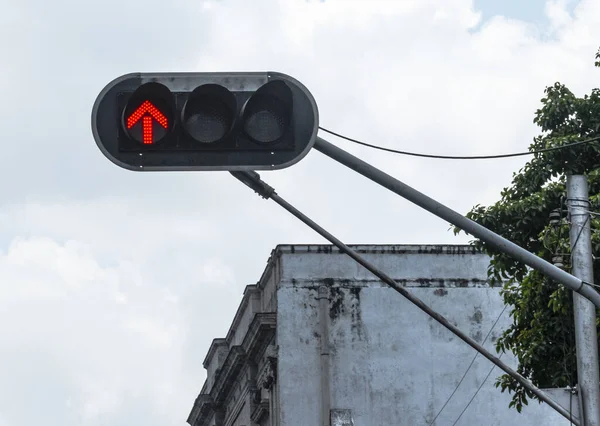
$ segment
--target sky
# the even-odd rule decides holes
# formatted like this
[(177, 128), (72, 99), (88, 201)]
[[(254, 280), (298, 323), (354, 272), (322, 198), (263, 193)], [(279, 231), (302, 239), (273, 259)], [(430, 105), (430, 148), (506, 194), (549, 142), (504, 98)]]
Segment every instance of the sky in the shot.
[[(296, 77), (314, 94), (322, 126), (353, 137), (392, 148), (428, 153), (462, 155), (495, 154), (526, 150), (538, 130), (532, 121), (545, 87), (559, 80), (581, 97), (597, 85), (599, 71), (592, 66), (600, 40), (600, 3), (595, 0), (568, 1), (418, 0), (219, 0), (140, 1), (0, 0), (0, 99), (0, 126), (3, 165), (0, 169), (0, 426), (60, 425), (81, 426), (140, 424), (147, 426), (183, 426), (206, 375), (201, 364), (212, 339), (225, 336), (246, 285), (257, 282), (276, 244), (326, 242), (273, 203), (262, 199), (225, 172), (167, 173), (137, 173), (120, 169), (106, 159), (93, 141), (90, 122), (92, 104), (101, 89), (118, 75), (139, 71), (280, 71)], [(292, 168), (260, 174), (284, 197), (348, 244), (463, 244), (470, 238), (449, 232), (449, 224), (313, 151)], [(322, 134), (327, 139), (463, 214), (475, 204), (492, 204), (526, 158), (463, 162), (411, 158), (372, 150)]]

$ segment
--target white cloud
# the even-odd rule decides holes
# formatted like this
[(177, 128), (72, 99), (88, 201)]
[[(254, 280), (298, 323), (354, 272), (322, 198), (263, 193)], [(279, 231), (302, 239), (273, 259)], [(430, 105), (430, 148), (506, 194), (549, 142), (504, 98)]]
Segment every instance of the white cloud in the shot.
[(572, 3), (572, 0), (550, 0), (546, 2), (545, 8), (545, 12), (550, 21), (551, 26), (555, 30), (559, 29), (563, 29), (571, 23), (571, 17), (567, 7), (569, 3)]
[[(11, 352), (28, 357), (49, 357), (58, 363), (58, 379), (70, 384), (68, 391), (72, 409), (81, 417), (81, 424), (97, 424), (94, 420), (100, 413), (104, 416), (117, 410), (128, 395), (143, 394), (159, 402), (165, 398), (171, 398), (170, 389), (176, 389), (176, 381), (186, 373), (182, 369), (183, 356), (182, 351), (188, 331), (178, 304), (166, 299), (161, 285), (146, 279), (142, 285), (130, 280), (132, 274), (128, 267), (102, 267), (96, 262), (90, 249), (74, 241), (58, 244), (47, 238), (15, 239), (0, 260), (0, 274), (2, 281), (0, 296), (0, 310), (8, 321), (0, 322), (0, 334), (3, 346)], [(4, 386), (19, 388), (19, 376), (12, 376), (15, 365), (3, 362), (0, 368)], [(24, 363), (16, 367), (25, 374), (30, 367)], [(118, 303), (119, 295), (126, 296), (127, 303)]]
[[(4, 136), (0, 193), (0, 424), (19, 426), (41, 422), (68, 425), (182, 425), (203, 382), (202, 360), (212, 338), (225, 335), (245, 285), (257, 281), (271, 249), (279, 243), (324, 241), (273, 204), (261, 199), (226, 173), (134, 173), (120, 170), (106, 160), (94, 144), (90, 130), (90, 108), (99, 90), (117, 75), (138, 70), (275, 70), (294, 75), (312, 91), (319, 105), (321, 125), (348, 135), (399, 149), (442, 154), (484, 154), (525, 150), (537, 130), (531, 122), (545, 86), (560, 80), (581, 95), (597, 85), (593, 57), (600, 39), (600, 5), (595, 0), (583, 0), (570, 15), (563, 0), (547, 2), (548, 29), (500, 16), (483, 23), (469, 0), (413, 1), (186, 1), (165, 8), (164, 2), (46, 2), (30, 0), (2, 6), (0, 36), (12, 42), (0, 44), (0, 53), (10, 66), (0, 70), (1, 113), (0, 132)], [(453, 243), (467, 241), (447, 233), (447, 224), (314, 152), (288, 170), (261, 174), (283, 196), (348, 243)], [(492, 203), (525, 159), (464, 163), (424, 160), (376, 152), (327, 138), (463, 213), (476, 203)]]

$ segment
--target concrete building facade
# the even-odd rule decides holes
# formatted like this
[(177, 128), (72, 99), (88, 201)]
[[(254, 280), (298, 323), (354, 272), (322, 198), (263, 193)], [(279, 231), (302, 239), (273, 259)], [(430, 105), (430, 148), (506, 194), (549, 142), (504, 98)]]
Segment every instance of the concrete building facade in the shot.
[[(354, 261), (331, 246), (279, 246), (273, 251), (259, 283), (247, 286), (227, 337), (213, 340), (204, 362), (207, 378), (188, 417), (190, 426), (375, 426), (386, 425), (411, 426), (430, 425), (456, 387), (476, 352), (393, 290), (387, 287)], [(497, 288), (490, 287), (487, 280), (488, 257), (467, 246), (354, 246), (356, 250), (480, 343), (489, 335), (483, 346), (491, 350), (510, 319)], [(501, 392), (493, 384), (501, 372), (497, 367), (486, 380), (493, 364), (479, 355), (462, 383), (435, 422), (437, 426), (450, 426), (460, 417), (456, 425), (569, 425), (566, 420), (545, 404), (531, 403), (520, 414), (508, 407), (510, 395)], [(501, 358), (515, 367), (515, 360), (508, 354)], [(564, 399), (566, 392), (557, 390), (558, 399)]]

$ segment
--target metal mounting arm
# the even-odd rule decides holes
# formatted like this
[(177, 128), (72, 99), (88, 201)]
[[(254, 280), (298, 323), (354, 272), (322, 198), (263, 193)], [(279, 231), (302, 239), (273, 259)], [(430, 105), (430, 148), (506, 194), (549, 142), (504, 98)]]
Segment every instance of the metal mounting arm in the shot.
[(592, 302), (596, 307), (600, 308), (600, 295), (592, 286), (506, 239), (435, 200), (418, 191), (371, 165), (319, 137), (318, 137), (314, 146), (317, 150), (336, 161), (359, 173), (413, 203), (473, 235), (491, 246), (515, 259), (520, 261), (544, 274), (553, 280), (566, 286)]

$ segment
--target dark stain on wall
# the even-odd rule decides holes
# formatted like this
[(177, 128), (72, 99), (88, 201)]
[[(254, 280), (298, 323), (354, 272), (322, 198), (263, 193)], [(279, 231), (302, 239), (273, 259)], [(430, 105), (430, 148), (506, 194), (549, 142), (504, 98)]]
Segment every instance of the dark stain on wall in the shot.
[(345, 313), (344, 300), (344, 295), (339, 287), (330, 287), (330, 310), (329, 312), (330, 318), (334, 323), (338, 317)]
[[(335, 286), (329, 285), (330, 293), (329, 310), (329, 314), (332, 326), (345, 315), (350, 322), (350, 326), (352, 341), (361, 341), (366, 338), (362, 316), (361, 305), (361, 293), (362, 287), (354, 285), (340, 286)], [(352, 283), (349, 280), (348, 284)]]
[(476, 306), (474, 314), (468, 318), (474, 323), (480, 324), (482, 323), (483, 315), (481, 310), (478, 306), (477, 308)]
[(353, 287), (349, 289), (349, 291), (351, 297), (349, 302), (351, 311), (351, 320), (352, 340), (355, 341), (357, 340), (362, 341), (364, 337), (364, 330), (361, 312), (361, 308), (360, 297), (361, 287)]

